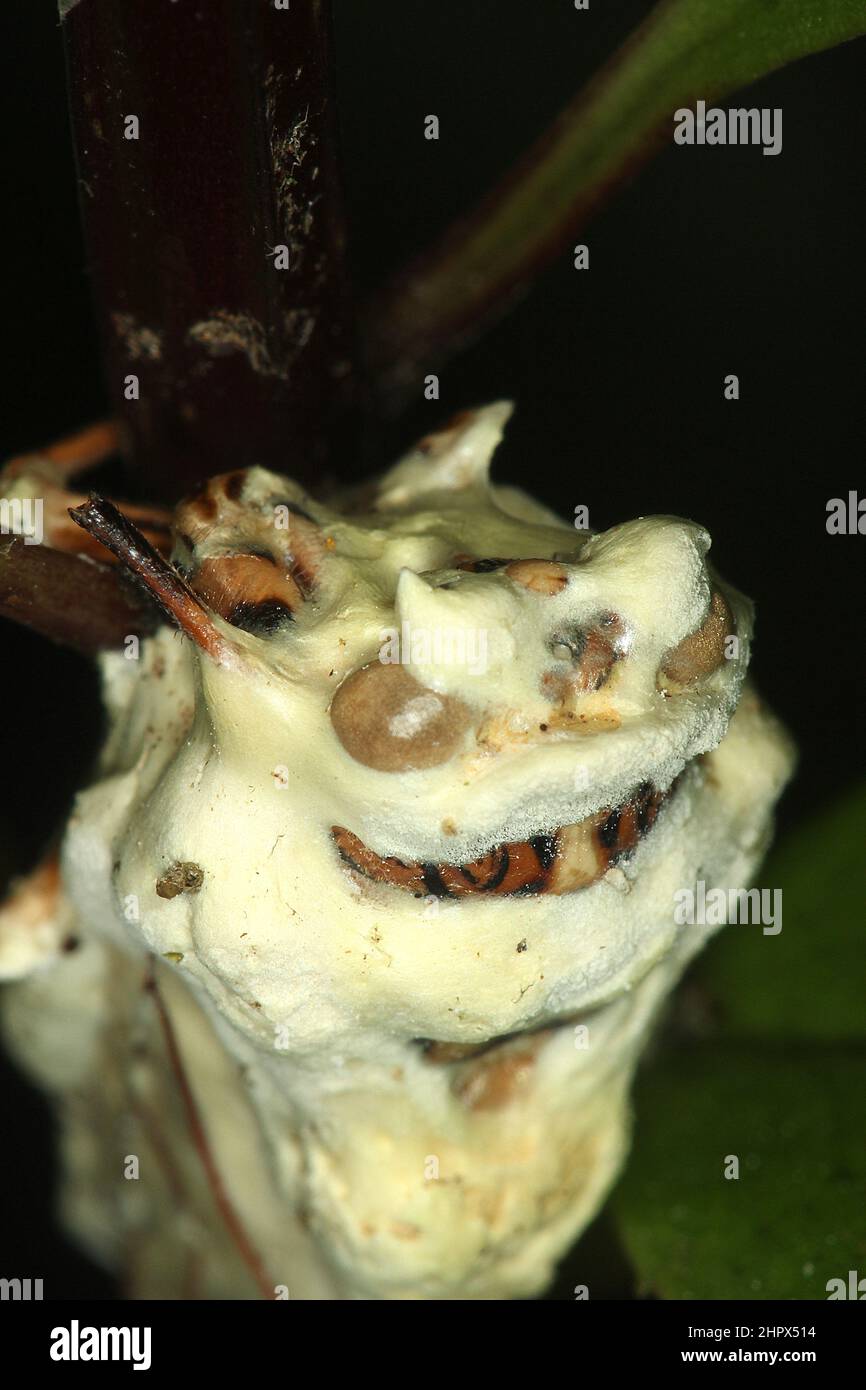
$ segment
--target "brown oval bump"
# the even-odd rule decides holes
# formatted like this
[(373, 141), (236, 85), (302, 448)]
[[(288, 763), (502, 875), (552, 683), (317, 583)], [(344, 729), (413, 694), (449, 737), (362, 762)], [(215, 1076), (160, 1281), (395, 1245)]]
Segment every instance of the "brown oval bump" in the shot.
[(540, 595), (551, 596), (561, 592), (568, 580), (568, 572), (562, 565), (554, 561), (543, 559), (523, 559), (510, 562), (505, 570), (505, 574), (514, 581)]
[(661, 663), (657, 680), (659, 688), (666, 691), (675, 691), (684, 688), (719, 668), (725, 660), (725, 640), (736, 631), (730, 607), (720, 591), (714, 590), (711, 596), (708, 614), (701, 626), (666, 654)]
[(331, 702), (330, 713), (333, 727), (343, 747), (357, 762), (380, 771), (401, 771), (430, 768), (441, 764), (451, 757), (459, 745), (469, 724), (470, 712), (460, 700), (425, 688), (401, 665), (377, 660), (355, 671), (340, 685)]
[(194, 592), (227, 621), (240, 628), (258, 635), (271, 635), (304, 602), (304, 596), (293, 578), (282, 570), (272, 558), (261, 553), (212, 557), (202, 560), (190, 582)]
[(173, 863), (157, 882), (155, 891), (157, 895), (165, 899), (171, 899), (184, 892), (197, 893), (203, 884), (204, 872), (196, 863), (185, 861)]

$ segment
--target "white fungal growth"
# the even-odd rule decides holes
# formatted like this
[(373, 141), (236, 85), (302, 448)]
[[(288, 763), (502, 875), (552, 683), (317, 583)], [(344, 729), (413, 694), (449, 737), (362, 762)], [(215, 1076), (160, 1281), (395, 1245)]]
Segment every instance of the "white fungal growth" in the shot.
[[(45, 925), (44, 901), (33, 907), (32, 973), (8, 991), (4, 1028), (19, 1057), (55, 1096), (64, 1133), (67, 1222), (142, 1297), (257, 1297), (285, 1284), (294, 1298), (486, 1299), (542, 1292), (558, 1259), (598, 1209), (624, 1158), (630, 1075), (660, 1004), (713, 928), (675, 923), (676, 892), (689, 887), (746, 887), (759, 864), (793, 757), (788, 740), (745, 682), (752, 625), (751, 604), (708, 568), (705, 530), (675, 518), (641, 518), (600, 535), (577, 532), (517, 489), (490, 485), (486, 468), (510, 408), (502, 403), (465, 415), (417, 447), (381, 483), (364, 513), (323, 507), (288, 480), (258, 469), (217, 479), (175, 515), (177, 562), (238, 659), (224, 664), (166, 628), (143, 644), (139, 663), (113, 653), (102, 660), (110, 729), (97, 779), (78, 799), (64, 839), (56, 917), (80, 944), (66, 953)], [(26, 930), (0, 917), (0, 968), (25, 975)], [(379, 659), (385, 630), (410, 639), (392, 663)], [(121, 1157), (139, 1154), (140, 1180), (124, 1181)]]

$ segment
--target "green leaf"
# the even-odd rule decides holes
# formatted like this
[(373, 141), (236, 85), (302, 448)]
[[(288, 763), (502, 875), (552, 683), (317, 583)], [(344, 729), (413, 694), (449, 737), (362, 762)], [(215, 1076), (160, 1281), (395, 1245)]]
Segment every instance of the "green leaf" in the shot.
[(861, 0), (667, 0), (661, 3), (497, 188), (382, 293), (369, 316), (367, 354), (371, 363), (394, 390), (408, 378), (415, 384), (419, 368), (458, 346), (470, 331), (477, 332), (483, 317), (501, 310), (518, 287), (564, 247), (584, 220), (663, 140), (673, 138), (672, 113), (701, 99), (714, 100), (795, 60), (866, 33), (866, 4)]
[(864, 909), (862, 864), (866, 839), (866, 786), (793, 834), (771, 855), (760, 874), (759, 886), (782, 891), (782, 931), (776, 936), (764, 935), (760, 927), (734, 924), (723, 929), (699, 963), (695, 976), (716, 1003), (724, 1032), (761, 1039), (765, 1037), (835, 1039), (866, 1037), (863, 966)]
[[(697, 1045), (644, 1074), (637, 1089), (636, 1139), (628, 1170), (613, 1199), (621, 1236), (645, 1289), (668, 1299), (827, 1299), (827, 1282), (857, 1269), (866, 1277), (866, 1224), (863, 1219), (866, 1161), (861, 1127), (851, 1122), (866, 1089), (866, 1049), (804, 1044), (789, 1047), (728, 1042)], [(723, 1176), (729, 1155), (739, 1158), (739, 1178)]]
[[(760, 886), (782, 890), (782, 932), (765, 936), (760, 927), (734, 924), (724, 929), (696, 968), (695, 977), (721, 1024), (715, 1040), (668, 1050), (640, 1077), (636, 1095), (636, 1139), (627, 1172), (614, 1200), (622, 1239), (645, 1285), (668, 1298), (826, 1298), (826, 1281), (866, 1267), (866, 1223), (863, 1219), (866, 1167), (861, 1125), (852, 1122), (866, 1092), (866, 1049), (862, 970), (863, 903), (860, 867), (866, 835), (866, 789), (860, 789), (794, 834), (773, 853), (761, 873)], [(739, 1156), (740, 1178), (724, 1179), (725, 1156)]]

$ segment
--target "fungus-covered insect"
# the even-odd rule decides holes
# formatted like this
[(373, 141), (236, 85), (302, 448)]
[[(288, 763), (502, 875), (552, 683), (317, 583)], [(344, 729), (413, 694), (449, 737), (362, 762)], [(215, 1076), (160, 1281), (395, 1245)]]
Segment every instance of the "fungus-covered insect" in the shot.
[[(288, 1286), (292, 1297), (489, 1298), (532, 1295), (546, 1287), (555, 1261), (597, 1210), (625, 1154), (628, 1081), (655, 1014), (712, 927), (676, 925), (675, 893), (688, 885), (744, 887), (758, 866), (792, 757), (787, 739), (745, 682), (752, 624), (751, 604), (707, 568), (708, 533), (690, 522), (665, 517), (634, 520), (601, 534), (578, 533), (519, 490), (489, 484), (486, 467), (510, 409), (502, 403), (464, 415), (417, 447), (380, 482), (364, 514), (322, 506), (286, 479), (256, 468), (216, 478), (173, 514), (171, 559), (161, 516), (148, 516), (149, 542), (105, 503), (75, 509), (82, 540), (101, 539), (153, 591), (171, 622), (143, 642), (137, 662), (116, 651), (101, 658), (110, 728), (96, 781), (79, 796), (63, 840), (60, 874), (49, 864), (16, 891), (0, 917), (0, 965), (20, 982), (7, 994), (4, 1025), (14, 1050), (56, 1099), (65, 1151), (65, 1211), (70, 1227), (141, 1296), (248, 1296)], [(124, 1182), (124, 1156), (139, 1157), (139, 1182)]]

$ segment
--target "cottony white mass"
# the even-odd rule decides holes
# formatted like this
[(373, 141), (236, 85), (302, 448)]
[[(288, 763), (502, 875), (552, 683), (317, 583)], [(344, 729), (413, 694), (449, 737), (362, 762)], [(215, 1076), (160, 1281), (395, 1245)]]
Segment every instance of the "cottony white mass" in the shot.
[[(773, 807), (793, 765), (790, 742), (747, 681), (752, 605), (709, 566), (707, 531), (679, 517), (638, 518), (599, 534), (576, 530), (519, 489), (490, 483), (487, 466), (511, 408), (501, 403), (466, 413), (414, 449), (369, 492), (363, 512), (320, 503), (288, 479), (256, 468), (218, 477), (176, 510), (174, 559), (198, 607), (193, 641), (166, 626), (142, 645), (138, 663), (114, 652), (101, 660), (109, 732), (92, 784), (78, 795), (64, 836), (59, 875), (48, 864), (0, 912), (0, 970), (14, 979), (4, 1003), (4, 1030), (19, 1059), (53, 1099), (63, 1147), (63, 1215), (69, 1230), (139, 1298), (253, 1297), (481, 1300), (530, 1297), (546, 1289), (558, 1260), (599, 1209), (628, 1152), (630, 1078), (652, 1025), (681, 972), (715, 928), (674, 922), (674, 892), (701, 879), (712, 890), (750, 884), (771, 837)], [(410, 631), (487, 633), (483, 674), (435, 653), (383, 664), (381, 633)], [(139, 1180), (123, 1179), (124, 1155), (139, 1156)], [(288, 530), (273, 526), (276, 505), (292, 512)]]

